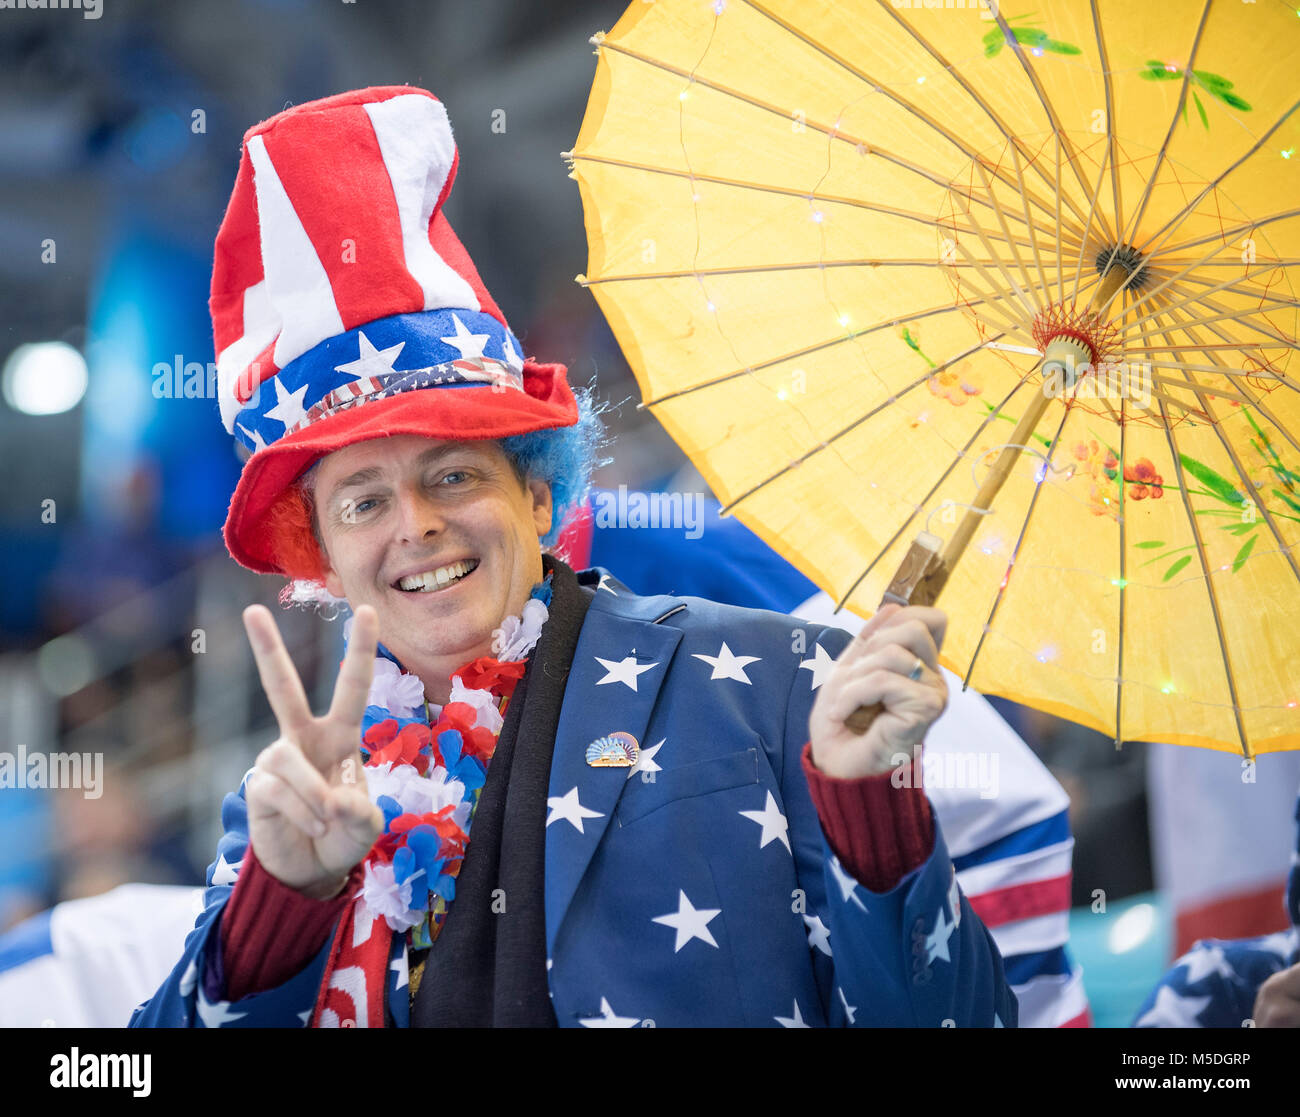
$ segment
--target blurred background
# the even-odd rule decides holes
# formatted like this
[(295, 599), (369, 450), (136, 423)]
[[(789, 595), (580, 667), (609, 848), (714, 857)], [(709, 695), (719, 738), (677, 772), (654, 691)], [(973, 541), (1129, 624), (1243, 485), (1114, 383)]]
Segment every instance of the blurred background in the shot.
[[(200, 885), (221, 830), (218, 807), (275, 732), (243, 635), (239, 612), (253, 600), (274, 605), (283, 580), (248, 574), (226, 556), (219, 531), (241, 465), (210, 393), (185, 391), (214, 360), (207, 302), (212, 246), (235, 175), (244, 129), (289, 105), (364, 86), (409, 83), (430, 89), (447, 104), (461, 153), (460, 173), (445, 211), (528, 353), (568, 364), (573, 383), (595, 382), (614, 441), (599, 486), (707, 492), (707, 487), (648, 412), (592, 297), (572, 281), (587, 265), (580, 198), (559, 157), (577, 138), (595, 63), (588, 37), (615, 24), (625, 0), (227, 0), (223, 4), (103, 0), (97, 20), (74, 10), (0, 11), (0, 547), (0, 751), (101, 753), (104, 765), (97, 799), (75, 790), (0, 788), (0, 932), (60, 901), (96, 895), (125, 882)], [(1153, 834), (1153, 822), (1176, 834), (1178, 819), (1149, 807), (1149, 782), (1187, 811), (1194, 808), (1180, 778), (1210, 789), (1241, 784), (1237, 758), (1148, 744), (1123, 747), (1089, 730), (996, 699), (998, 707), (1069, 792), (1074, 835), (1075, 938), (1098, 1023), (1124, 1023), (1185, 936), (1186, 905), (1249, 900), (1253, 923), (1218, 922), (1219, 934), (1257, 933), (1286, 926), (1279, 898), (1292, 843), (1291, 807), (1299, 774), (1291, 756), (1263, 758), (1259, 782), (1286, 789), (1252, 811), (1263, 830), (1246, 843), (1252, 854), (1212, 881), (1176, 864), (1179, 841)], [(340, 627), (311, 612), (275, 610), (302, 678), (319, 704), (332, 686)], [(1110, 907), (1095, 911), (1098, 888)]]

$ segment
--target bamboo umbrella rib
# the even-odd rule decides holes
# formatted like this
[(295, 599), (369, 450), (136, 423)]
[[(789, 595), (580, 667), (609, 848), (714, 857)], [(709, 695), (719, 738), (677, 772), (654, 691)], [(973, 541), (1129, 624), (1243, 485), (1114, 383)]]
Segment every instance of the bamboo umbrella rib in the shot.
[(1143, 192), (1130, 224), (1126, 222), (1122, 241), (1131, 242), (1136, 235), (1150, 198), (1151, 193), (1167, 154), (1170, 142), (1183, 112), (1190, 86), (1196, 55), (1199, 49), (1213, 0), (1206, 0), (1187, 58), (1178, 102), (1163, 141), (1158, 151), (1152, 171), (1147, 175)]
[(1247, 740), (1241, 716), (1240, 703), (1222, 625), (1217, 594), (1206, 561), (1206, 556), (1197, 518), (1192, 510), (1186, 488), (1186, 481), (1174, 434), (1174, 430), (1162, 400), (1161, 415), (1172, 459), (1175, 467), (1180, 494), (1189, 520), (1194, 540), (1194, 547), (1200, 564), (1211, 606), (1222, 661), (1233, 707), (1234, 716), (1244, 757), (1250, 758), (1253, 754)]
[[(910, 211), (845, 196), (823, 194), (813, 191), (745, 181), (602, 156), (566, 154), (574, 162), (588, 162), (683, 179), (693, 183), (709, 183), (726, 187), (797, 198), (811, 202), (840, 205), (915, 222), (946, 232), (953, 231), (965, 233), (974, 232), (973, 228), (950, 229), (943, 221), (916, 211)], [(1074, 244), (1074, 233), (1071, 231), (1069, 243)], [(1029, 240), (1020, 240), (1021, 245), (1028, 246)]]
[[(1252, 314), (1243, 314), (1240, 310), (1232, 311), (1206, 297), (1203, 301), (1208, 308), (1216, 312), (1217, 317), (1197, 318), (1198, 324), (1205, 325), (1218, 321), (1229, 320), (1237, 321), (1242, 325), (1274, 340), (1280, 341), (1290, 346), (1300, 348), (1295, 340), (1284, 336), (1266, 328), (1258, 323)], [(1179, 290), (1179, 285), (1175, 284), (1170, 290)], [(1279, 376), (1278, 379), (1288, 379)]]
[(1147, 248), (1156, 238), (1167, 234), (1177, 228), (1213, 190), (1248, 159), (1257, 152), (1300, 106), (1300, 101), (1296, 101), (1256, 142), (1256, 143), (1204, 188), (1200, 194), (1176, 213), (1142, 245), (1136, 248), (1144, 255), (1153, 255)]
[(883, 321), (865, 329), (814, 344), (742, 369), (737, 369), (710, 380), (686, 387), (649, 400), (645, 400), (636, 406), (638, 410), (649, 408), (705, 388), (711, 387), (793, 360), (826, 350), (878, 331), (934, 316), (960, 312), (962, 307), (951, 303), (900, 318)]
[[(990, 8), (1010, 48), (1018, 59), (1036, 94), (1042, 108), (1048, 119), (1052, 131), (1061, 136), (1066, 148), (1069, 164), (1075, 175), (1081, 190), (1086, 194), (1088, 187), (1082, 176), (1076, 153), (1062, 129), (1058, 118), (1033, 68), (1025, 57), (1020, 43), (1010, 28), (1001, 12), (994, 8)], [(1103, 214), (1099, 218), (1106, 237), (1111, 238), (1112, 234)]]
[[(1079, 249), (1075, 267), (1074, 288), (1071, 297), (1071, 301), (1077, 301), (1079, 293), (1079, 287), (1083, 257), (1086, 249), (1088, 235), (1091, 230), (1097, 203), (1099, 198), (1109, 156), (1108, 148), (1103, 154), (1096, 184), (1089, 196), (1088, 220), (1079, 243)], [(1117, 213), (1116, 220), (1120, 219)]]
[[(1023, 142), (972, 86), (958, 67), (953, 67), (943, 55), (913, 27), (904, 20), (887, 0), (878, 0), (880, 7), (898, 23), (914, 41), (942, 66), (989, 118), (1011, 146), (1021, 146)], [(1062, 195), (1059, 170), (1054, 188), (1058, 211)], [(1053, 185), (1050, 179), (1032, 159), (1031, 164), (1048, 185)], [(1074, 199), (1066, 197), (1067, 202), (1077, 218), (1081, 217)], [(1053, 133), (1059, 141), (1059, 133), (1054, 129)]]
[[(1002, 230), (1004, 242), (1008, 244), (1024, 282), (1024, 286), (1030, 297), (1031, 321), (1040, 309), (1038, 300), (1033, 297), (1033, 282), (1025, 263), (1021, 257), (1017, 246), (1011, 238), (1004, 211), (995, 194), (981, 163), (976, 163), (975, 167), (984, 186), (985, 191), (994, 202), (996, 215), (999, 226)], [(981, 233), (981, 239), (989, 249), (992, 256), (991, 248)], [(1046, 283), (1044, 276), (1043, 285), (1045, 291)], [(973, 215), (971, 215), (971, 222), (975, 224)], [(1035, 256), (1037, 256), (1037, 249), (1035, 244)], [(1032, 228), (1029, 235), (1033, 237)]]
[[(1191, 295), (1172, 305), (1169, 309), (1178, 309), (1191, 303), (1200, 301), (1204, 297), (1215, 293), (1228, 287), (1236, 281), (1230, 279), (1211, 287), (1201, 295)], [(1155, 315), (1159, 311), (1152, 311), (1147, 314), (1128, 323), (1123, 327), (1123, 331), (1127, 332)]]
[[(1248, 232), (1281, 220), (1286, 220), (1300, 216), (1300, 209), (1291, 209), (1246, 222), (1231, 229), (1205, 235), (1193, 240), (1182, 242), (1164, 249), (1164, 253), (1178, 252), (1190, 248), (1194, 248), (1217, 239), (1221, 239), (1230, 242), (1240, 233)], [(1162, 246), (1158, 247), (1145, 255), (1156, 261), (1156, 251)], [(1163, 252), (1157, 262), (1160, 266), (1164, 266), (1165, 257)], [(1231, 262), (1236, 266), (1240, 266), (1239, 262)]]
[[(649, 66), (675, 75), (760, 110), (777, 116), (786, 121), (793, 119), (792, 112), (707, 79), (685, 70), (602, 39), (600, 43), (601, 48), (611, 50)], [(861, 138), (807, 118), (801, 123), (808, 129), (857, 148), (861, 146), (872, 154), (946, 189), (949, 184), (938, 175), (887, 150), (871, 144)], [(953, 137), (940, 129), (945, 138), (972, 161), (976, 160), (975, 154), (965, 148)], [(1052, 211), (1042, 200), (1034, 197), (1035, 205), (1050, 216)]]
[[(1126, 456), (1126, 435), (1127, 425), (1125, 411), (1126, 400), (1121, 395), (1120, 406), (1121, 415), (1119, 427), (1120, 447), (1119, 461), (1120, 467), (1118, 534), (1119, 586), (1116, 685), (1115, 741), (1117, 750), (1122, 747), (1122, 711), (1124, 651), (1124, 621), (1127, 580), (1126, 559), (1126, 495), (1122, 472)], [(1094, 0), (1094, 15), (1096, 9)]]
[[(1150, 299), (1199, 265), (1200, 261), (1166, 278), (1150, 290), (1144, 290), (1133, 299), (1130, 309), (1135, 309), (1137, 305)], [(1099, 313), (1104, 314), (1116, 298), (1129, 289), (1134, 280), (1143, 273), (1141, 268), (1129, 273), (1120, 287), (1100, 309)], [(1204, 260), (1210, 260), (1228, 245), (1225, 241), (1205, 256)], [(1108, 264), (1107, 271), (1112, 269)]]
[(819, 444), (751, 487), (719, 510), (719, 515), (727, 515), (740, 503), (784, 474), (802, 465), (812, 457), (849, 433), (929, 380), (933, 375), (970, 356), (984, 347), (985, 341), (980, 344), (928, 370), (925, 376), (920, 377), (848, 424)]
[[(1004, 262), (993, 249), (978, 222), (975, 222), (973, 216), (963, 202), (963, 206), (975, 227), (978, 237), (1005, 281), (1027, 311), (1029, 316), (1027, 322), (1022, 324), (1032, 337), (1032, 330), (1027, 327), (1037, 313), (1037, 307), (1019, 286)], [(985, 268), (975, 262), (973, 257), (960, 241), (955, 241), (955, 246), (987, 282), (992, 291), (998, 287), (989, 276)], [(950, 193), (957, 198), (962, 198), (960, 191), (950, 187)], [(1016, 253), (1016, 258), (1023, 274), (1024, 266)]]
[(1154, 368), (1158, 368), (1185, 372), (1196, 371), (1214, 373), (1230, 377), (1240, 377), (1275, 380), (1285, 382), (1289, 382), (1287, 378), (1277, 374), (1214, 365), (1185, 362), (1149, 362), (1144, 362)]
[[(1291, 445), (1296, 451), (1300, 453), (1300, 443), (1285, 424), (1280, 423), (1263, 402), (1252, 395), (1248, 384), (1242, 384), (1237, 386), (1241, 398), (1256, 409)], [(1201, 341), (1190, 323), (1179, 323), (1177, 329), (1195, 342)], [(1211, 332), (1220, 337), (1225, 336), (1221, 331), (1210, 326)], [(1215, 393), (1229, 395), (1234, 394), (1220, 391)]]
[[(991, 630), (991, 626), (1004, 595), (1006, 586), (1023, 542), (1042, 488), (1042, 482), (1035, 485), (1021, 528), (1008, 565), (1008, 573), (999, 584), (992, 605), (963, 680), (963, 691), (968, 687), (978, 657)], [(1067, 400), (1060, 423), (1046, 455), (1048, 466), (1051, 466), (1054, 453), (1059, 446), (1062, 433), (1071, 413), (1075, 408)]]
[(1104, 88), (1108, 148), (1106, 161), (1110, 163), (1113, 204), (1113, 212), (1117, 227), (1121, 222), (1122, 210), (1116, 160), (1116, 134), (1112, 82), (1108, 54), (1101, 28), (1097, 0), (1090, 0), (1091, 11), (1099, 60), (1101, 64)]
[[(581, 286), (590, 287), (623, 282), (637, 282), (681, 278), (694, 278), (727, 275), (758, 274), (833, 268), (932, 267), (937, 265), (935, 259), (923, 257), (914, 258), (825, 260), (759, 265), (707, 268), (601, 276), (596, 278), (581, 277), (578, 281)], [(981, 262), (971, 258), (969, 265), (977, 270), (998, 263), (997, 259)], [(955, 263), (943, 263), (942, 267), (963, 267)]]
[(1206, 343), (1200, 344), (1148, 346), (1144, 345), (1132, 346), (1125, 346), (1125, 352), (1169, 352), (1192, 351), (1212, 352), (1219, 351), (1235, 351), (1274, 348), (1295, 348), (1293, 344), (1281, 342), (1258, 342), (1252, 341), (1227, 344), (1216, 344)]
[[(1300, 569), (1290, 546), (1284, 539), (1275, 519), (1264, 501), (1253, 501), (1254, 487), (1236, 452), (1223, 432), (1221, 419), (1217, 417), (1206, 395), (1206, 387), (1189, 376), (1186, 388), (1194, 392), (1209, 417), (1212, 426), (1232, 464), (1243, 486), (1244, 492), (1261, 512), (1281, 552), (1290, 566), (1300, 589)], [(1152, 330), (1167, 337), (1170, 330)]]
[[(1300, 258), (1259, 258), (1249, 266), (1261, 271), (1300, 266)], [(1193, 262), (1183, 258), (1175, 258), (1162, 255), (1157, 263), (1149, 265), (1150, 269), (1173, 267), (1180, 267)], [(1222, 268), (1227, 267), (1240, 268), (1244, 265), (1239, 259), (1204, 262), (1201, 266), (1207, 268)], [(1209, 283), (1208, 279), (1197, 279), (1196, 282)], [(1205, 238), (1197, 243), (1204, 243)]]
[(990, 286), (990, 291), (983, 291), (973, 284), (969, 285), (972, 291), (981, 296), (977, 303), (985, 306), (990, 313), (1001, 320), (998, 324), (1004, 326), (1009, 333), (1018, 334), (1027, 340), (1034, 341), (1030, 322), (997, 305), (1001, 301), (1005, 300), (1015, 307), (1015, 303), (1010, 292), (997, 290), (988, 273), (980, 268), (980, 274)]
[(871, 562), (858, 576), (839, 599), (834, 608), (837, 613), (878, 563), (899, 540), (916, 518), (965, 458), (982, 434), (1025, 385), (1033, 383), (1027, 374), (1015, 384), (1001, 402), (983, 418), (961, 450), (907, 517)]
[[(877, 80), (832, 51), (825, 44), (814, 41), (800, 31), (753, 0), (743, 0), (751, 8), (783, 29), (787, 33), (829, 60), (866, 85), (874, 92), (880, 93), (942, 137), (974, 163), (980, 162), (976, 152), (965, 144), (957, 135), (946, 128), (937, 120), (897, 93), (887, 84)], [(1041, 210), (1047, 205), (1035, 196), (1034, 200)], [(1020, 190), (1029, 193), (1022, 180)]]
[[(1208, 386), (1211, 391), (1212, 395), (1224, 398), (1234, 399), (1241, 403), (1250, 403), (1249, 399), (1237, 391), (1214, 386)], [(1156, 383), (1167, 384), (1174, 387), (1188, 388), (1188, 381), (1153, 373), (1152, 380)]]
[[(1064, 302), (1064, 281), (1062, 247), (1061, 210), (1061, 171), (1062, 149), (1059, 135), (1054, 134), (1056, 158), (1055, 192), (1056, 206), (1056, 235), (1055, 242), (1056, 252), (1057, 290), (1058, 302)], [(1081, 239), (1080, 246), (1082, 253), (1083, 243)]]

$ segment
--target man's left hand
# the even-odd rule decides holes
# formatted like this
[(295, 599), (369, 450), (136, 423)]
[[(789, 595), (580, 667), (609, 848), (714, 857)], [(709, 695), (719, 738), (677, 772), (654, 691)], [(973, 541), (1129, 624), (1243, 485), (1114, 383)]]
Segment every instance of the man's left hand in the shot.
[[(911, 757), (913, 746), (921, 743), (932, 724), (946, 708), (948, 690), (938, 665), (938, 651), (946, 634), (947, 615), (936, 607), (886, 605), (880, 609), (842, 652), (825, 683), (819, 689), (810, 717), (809, 732), (813, 764), (828, 776), (849, 779), (888, 771), (899, 752)], [(845, 720), (860, 706), (883, 702), (884, 709), (863, 734), (847, 728)], [(920, 660), (920, 676), (913, 681), (909, 676)]]

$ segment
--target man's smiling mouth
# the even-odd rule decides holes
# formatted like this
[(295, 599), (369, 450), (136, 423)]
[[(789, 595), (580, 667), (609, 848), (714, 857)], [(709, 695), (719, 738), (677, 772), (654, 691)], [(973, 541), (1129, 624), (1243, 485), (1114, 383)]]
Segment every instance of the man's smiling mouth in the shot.
[(420, 573), (404, 577), (394, 583), (394, 587), (404, 592), (421, 593), (434, 593), (458, 583), (474, 571), (480, 564), (478, 559), (469, 559), (456, 562)]

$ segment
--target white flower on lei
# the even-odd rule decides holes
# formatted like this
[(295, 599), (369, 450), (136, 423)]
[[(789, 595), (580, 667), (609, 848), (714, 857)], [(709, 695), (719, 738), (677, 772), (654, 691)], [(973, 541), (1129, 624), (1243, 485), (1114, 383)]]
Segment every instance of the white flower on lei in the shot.
[(424, 684), (416, 675), (401, 672), (400, 668), (390, 660), (381, 656), (375, 659), (373, 677), (366, 705), (378, 706), (387, 709), (392, 716), (399, 718), (411, 718), (424, 707)]
[(511, 616), (504, 619), (500, 627), (493, 632), (492, 653), (501, 662), (513, 662), (524, 658), (537, 642), (542, 628), (549, 615), (548, 607), (539, 598), (530, 598), (524, 607), (520, 617)]
[(493, 734), (498, 734), (503, 724), (503, 719), (498, 709), (497, 700), (489, 690), (472, 690), (465, 687), (459, 674), (452, 677), (452, 687), (448, 703), (462, 702), (474, 707), (476, 714), (474, 725), (488, 728)]
[(423, 920), (426, 912), (410, 908), (412, 893), (411, 878), (397, 885), (393, 864), (366, 862), (362, 898), (367, 909), (376, 916), (383, 916), (392, 930), (404, 932)]
[(398, 803), (403, 813), (418, 814), (435, 813), (447, 806), (455, 807), (452, 817), (463, 829), (469, 813), (469, 804), (461, 801), (465, 798), (465, 787), (461, 781), (450, 779), (445, 768), (436, 766), (428, 776), (421, 776), (414, 766), (408, 764), (394, 765), (391, 761), (380, 765), (364, 767), (369, 797), (376, 803), (381, 796), (389, 796)]

